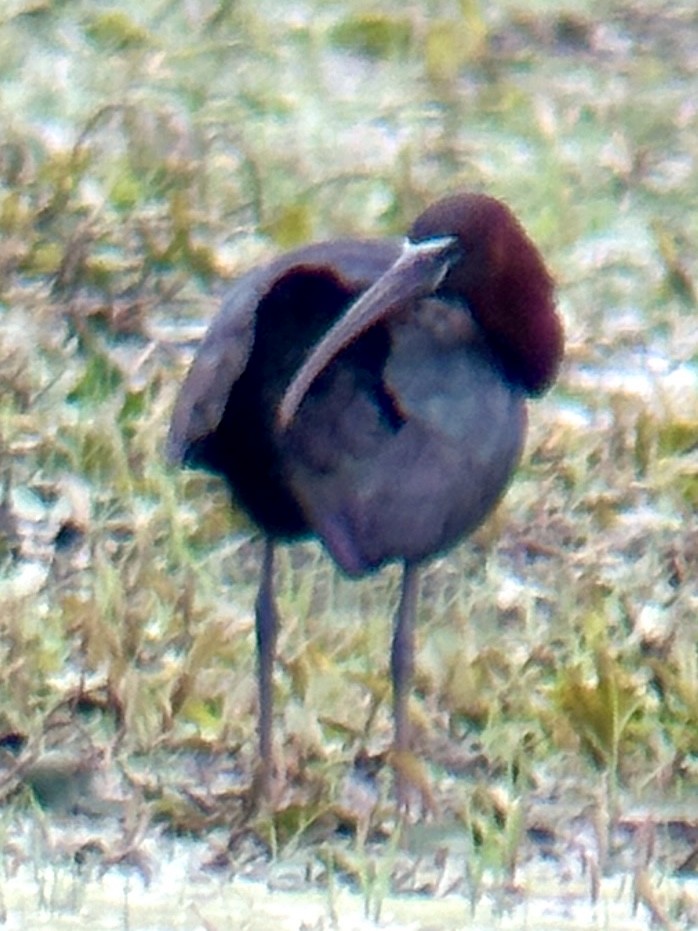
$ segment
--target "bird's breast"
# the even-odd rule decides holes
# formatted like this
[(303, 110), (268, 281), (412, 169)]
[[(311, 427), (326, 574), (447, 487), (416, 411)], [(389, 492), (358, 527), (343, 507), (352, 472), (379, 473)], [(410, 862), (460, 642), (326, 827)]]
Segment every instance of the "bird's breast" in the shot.
[(390, 347), (379, 372), (361, 369), (359, 345), (350, 358), (340, 355), (304, 402), (289, 435), (288, 480), (309, 522), (342, 568), (354, 576), (398, 558), (417, 562), (449, 547), (481, 522), (506, 488), (521, 451), (525, 429), (525, 406), (522, 392), (505, 380), (466, 307), (430, 300), (397, 316), (389, 326)]
[(405, 421), (419, 423), (432, 434), (435, 443), (447, 445), (450, 441), (469, 453), (487, 458), (500, 442), (501, 432), (512, 410), (519, 407), (521, 393), (505, 379), (492, 352), (466, 306), (459, 301), (431, 298), (423, 301), (399, 318), (391, 329), (391, 350), (384, 369), (384, 381)]

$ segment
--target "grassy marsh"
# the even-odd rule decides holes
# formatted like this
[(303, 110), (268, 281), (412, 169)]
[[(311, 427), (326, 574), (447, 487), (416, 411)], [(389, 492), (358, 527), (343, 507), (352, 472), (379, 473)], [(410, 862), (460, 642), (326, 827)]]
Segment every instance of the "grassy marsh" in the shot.
[[(250, 878), (296, 891), (323, 890), (319, 928), (332, 925), (335, 889), (356, 888), (370, 919), (387, 918), (381, 903), (403, 893), (461, 905), (485, 927), (544, 927), (526, 910), (549, 895), (558, 929), (572, 901), (571, 927), (603, 927), (608, 888), (626, 897), (611, 926), (687, 928), (697, 924), (698, 799), (698, 318), (696, 311), (698, 216), (698, 19), (691, 3), (430, 2), (300, 2), (287, 9), (269, 0), (98, 3), (7, 0), (0, 15), (0, 645), (3, 908), (11, 918), (13, 875), (42, 890), (49, 876), (80, 875), (90, 890), (113, 872), (132, 878), (129, 896), (157, 876), (172, 836), (191, 840), (191, 875)], [(277, 680), (277, 728), (288, 770), (288, 790), (275, 814), (243, 825), (242, 796), (254, 762), (253, 600), (260, 548), (241, 515), (231, 514), (219, 482), (201, 473), (172, 473), (161, 458), (168, 412), (197, 339), (231, 276), (293, 244), (335, 234), (376, 235), (397, 233), (434, 196), (465, 186), (489, 191), (514, 207), (554, 269), (569, 343), (564, 371), (551, 395), (532, 405), (526, 459), (506, 499), (487, 527), (425, 572), (412, 713), (437, 813), (396, 844), (385, 766), (367, 788), (354, 760), (385, 749), (390, 730), (387, 646), (398, 575), (390, 569), (358, 583), (343, 580), (313, 544), (285, 551), (280, 561), (282, 629)], [(37, 922), (79, 921), (81, 896), (59, 902), (37, 892)], [(92, 927), (151, 926), (132, 911), (89, 918)], [(205, 901), (176, 919), (163, 917), (161, 926), (197, 927), (207, 920)], [(255, 927), (251, 911), (236, 921), (216, 912), (211, 927)]]

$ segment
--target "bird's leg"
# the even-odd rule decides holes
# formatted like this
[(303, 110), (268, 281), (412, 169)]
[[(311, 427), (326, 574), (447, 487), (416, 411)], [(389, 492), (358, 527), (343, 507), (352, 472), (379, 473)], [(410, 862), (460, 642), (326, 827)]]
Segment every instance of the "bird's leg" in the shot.
[(419, 571), (416, 565), (406, 562), (403, 571), (400, 601), (395, 617), (391, 656), (391, 673), (393, 689), (394, 737), (394, 748), (396, 759), (396, 792), (399, 809), (404, 809), (407, 805), (407, 787), (403, 772), (405, 754), (409, 750), (410, 738), (408, 712), (408, 704), (414, 669), (414, 631), (418, 593)]
[(266, 538), (264, 546), (261, 579), (255, 607), (259, 716), (258, 721), (259, 747), (261, 767), (259, 789), (262, 796), (269, 798), (273, 771), (272, 730), (273, 702), (273, 672), (276, 650), (278, 627), (278, 616), (275, 599), (273, 578), (274, 566), (274, 544), (270, 538)]

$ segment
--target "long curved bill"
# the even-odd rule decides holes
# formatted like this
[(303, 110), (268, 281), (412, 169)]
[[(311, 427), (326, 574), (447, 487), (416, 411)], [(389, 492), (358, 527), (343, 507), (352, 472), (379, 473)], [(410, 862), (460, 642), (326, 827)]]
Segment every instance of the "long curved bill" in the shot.
[(457, 237), (444, 236), (416, 243), (407, 240), (398, 259), (370, 288), (361, 295), (335, 323), (311, 352), (289, 385), (279, 407), (277, 418), (278, 425), (283, 431), (289, 426), (313, 382), (339, 353), (372, 326), (388, 317), (408, 301), (426, 296), (436, 289), (459, 253)]

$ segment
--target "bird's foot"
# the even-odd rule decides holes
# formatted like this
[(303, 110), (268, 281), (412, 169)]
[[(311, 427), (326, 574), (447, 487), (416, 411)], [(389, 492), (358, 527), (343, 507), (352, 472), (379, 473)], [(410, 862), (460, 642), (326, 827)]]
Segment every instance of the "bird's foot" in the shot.
[(249, 819), (260, 813), (276, 811), (280, 806), (280, 802), (285, 789), (286, 779), (284, 770), (274, 762), (260, 760), (255, 769), (245, 801), (245, 818)]
[(389, 753), (388, 760), (395, 774), (395, 794), (398, 812), (403, 817), (408, 817), (413, 812), (417, 811), (424, 817), (436, 814), (436, 803), (432, 791), (430, 779), (423, 761), (410, 751), (394, 748)]

